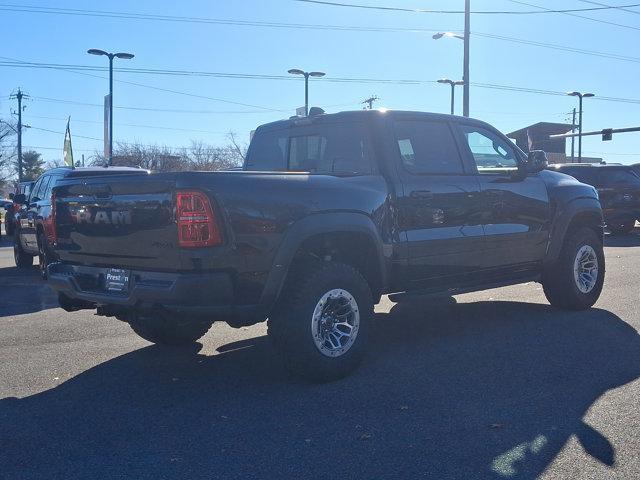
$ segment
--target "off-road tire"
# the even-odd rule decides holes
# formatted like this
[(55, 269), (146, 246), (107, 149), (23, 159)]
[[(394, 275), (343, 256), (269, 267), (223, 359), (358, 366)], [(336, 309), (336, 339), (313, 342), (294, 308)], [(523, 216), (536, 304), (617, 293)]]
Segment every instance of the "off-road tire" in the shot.
[(170, 346), (178, 346), (191, 345), (205, 335), (210, 328), (212, 324), (211, 322), (203, 322), (195, 320), (182, 320), (166, 312), (155, 312), (147, 314), (136, 314), (130, 319), (129, 324), (133, 331), (138, 335), (144, 339), (155, 344)]
[[(543, 276), (543, 287), (546, 297), (552, 306), (563, 309), (572, 310), (583, 310), (592, 307), (600, 296), (603, 286), (605, 275), (605, 261), (602, 242), (599, 236), (592, 230), (588, 228), (580, 228), (570, 233), (565, 240), (559, 257), (553, 264), (548, 267)], [(596, 255), (598, 271), (595, 286), (586, 294), (580, 290), (574, 275), (574, 266), (577, 254), (583, 246), (591, 246)]]
[[(373, 302), (370, 286), (360, 273), (354, 268), (345, 264), (320, 260), (300, 263), (290, 273), (275, 310), (268, 320), (268, 334), (283, 360), (286, 369), (296, 378), (314, 382), (325, 382), (345, 377), (357, 368), (365, 354), (373, 318)], [(337, 289), (345, 291), (356, 301), (359, 322), (354, 341), (346, 351), (338, 356), (333, 357), (323, 354), (317, 346), (312, 333), (312, 320), (315, 308), (324, 295)]]
[(611, 225), (607, 225), (607, 227), (613, 235), (627, 234), (633, 231), (635, 227), (635, 219), (622, 222), (618, 222)]
[(20, 239), (17, 233), (14, 236), (14, 257), (15, 263), (18, 268), (28, 268), (33, 266), (33, 255), (26, 253), (22, 247), (20, 243)]
[(51, 251), (48, 247), (48, 243), (45, 234), (41, 231), (38, 235), (37, 240), (38, 238), (39, 260), (39, 266), (41, 278), (46, 281), (48, 275), (47, 268), (52, 261), (53, 255)]

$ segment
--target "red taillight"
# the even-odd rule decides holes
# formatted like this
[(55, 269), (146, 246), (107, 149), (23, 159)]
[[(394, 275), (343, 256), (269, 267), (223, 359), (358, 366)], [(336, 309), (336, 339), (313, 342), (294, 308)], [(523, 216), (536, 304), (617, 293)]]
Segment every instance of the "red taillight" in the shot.
[(47, 237), (50, 244), (55, 245), (57, 241), (56, 216), (56, 209), (57, 211), (56, 202), (56, 196), (54, 191), (51, 197), (51, 211), (49, 221), (44, 223), (45, 231)]
[(222, 243), (222, 237), (210, 202), (208, 198), (204, 193), (197, 191), (181, 191), (176, 193), (176, 217), (178, 229), (178, 239), (180, 247), (194, 248), (212, 246), (218, 245)]

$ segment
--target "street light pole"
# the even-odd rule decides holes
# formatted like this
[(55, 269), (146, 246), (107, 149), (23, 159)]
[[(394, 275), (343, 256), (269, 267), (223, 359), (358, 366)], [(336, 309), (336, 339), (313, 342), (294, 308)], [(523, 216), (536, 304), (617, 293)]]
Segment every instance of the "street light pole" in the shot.
[(97, 49), (90, 49), (86, 52), (93, 55), (107, 56), (109, 60), (109, 144), (109, 152), (108, 165), (111, 165), (113, 154), (113, 62), (114, 58), (127, 59), (135, 58), (133, 54), (120, 52), (116, 53), (111, 53)]
[(463, 117), (469, 117), (470, 113), (469, 111), (470, 91), (470, 64), (470, 0), (465, 0), (465, 19), (464, 42), (463, 74)]
[(305, 116), (308, 116), (309, 110), (309, 91), (308, 89), (309, 77), (316, 77), (320, 78), (326, 75), (324, 72), (314, 71), (308, 72), (298, 69), (290, 69), (287, 73), (294, 75), (300, 75), (304, 76), (305, 84)]
[(592, 93), (583, 93), (575, 91), (569, 92), (566, 95), (578, 97), (579, 101), (579, 123), (578, 152), (578, 163), (581, 163), (582, 159), (582, 143), (583, 121), (583, 98), (588, 98), (596, 96)]
[(454, 115), (455, 111), (455, 87), (459, 85), (463, 85), (465, 83), (461, 81), (454, 81), (447, 78), (445, 78), (443, 79), (438, 80), (438, 83), (450, 85), (451, 89), (451, 99), (450, 97), (451, 106), (450, 111), (451, 115)]
[(464, 30), (464, 34), (462, 35), (455, 34), (451, 32), (440, 32), (433, 35), (432, 38), (436, 40), (445, 37), (457, 38), (464, 42), (463, 63), (463, 116), (469, 117), (470, 113), (470, 29), (470, 21), (471, 17), (470, 0), (465, 0)]

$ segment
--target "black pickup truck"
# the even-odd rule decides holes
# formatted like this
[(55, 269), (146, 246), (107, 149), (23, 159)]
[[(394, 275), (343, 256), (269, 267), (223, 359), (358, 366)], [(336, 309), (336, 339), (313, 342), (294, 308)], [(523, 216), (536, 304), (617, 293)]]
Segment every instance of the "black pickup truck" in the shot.
[(569, 176), (546, 170), (545, 152), (533, 151), (527, 157), (502, 134), (484, 122), (455, 116), (399, 111), (356, 111), (289, 119), (261, 126), (255, 131), (242, 172), (187, 172), (61, 180), (54, 189), (55, 219), (55, 252), (60, 261), (49, 266), (49, 283), (58, 292), (60, 304), (67, 312), (85, 308), (128, 322), (135, 332), (151, 342), (173, 345), (196, 342), (216, 320), (238, 327), (268, 320), (268, 332), (290, 372), (319, 381), (341, 377), (353, 370), (364, 355), (371, 328), (373, 307), (385, 293), (400, 301), (408, 295), (448, 295), (532, 281), (541, 282), (549, 302), (558, 308), (585, 309), (596, 303), (604, 282), (603, 219), (597, 191)]

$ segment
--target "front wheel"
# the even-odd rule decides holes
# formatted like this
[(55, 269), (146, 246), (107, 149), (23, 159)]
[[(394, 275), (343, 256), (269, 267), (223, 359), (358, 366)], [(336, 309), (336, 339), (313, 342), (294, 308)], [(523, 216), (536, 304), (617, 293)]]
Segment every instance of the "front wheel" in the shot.
[(33, 255), (26, 253), (22, 247), (20, 243), (20, 235), (16, 232), (14, 235), (14, 248), (13, 246), (14, 254), (14, 259), (15, 263), (18, 268), (27, 268), (33, 266)]
[(294, 376), (311, 381), (329, 381), (344, 377), (357, 368), (364, 356), (373, 315), (373, 301), (369, 285), (359, 272), (352, 267), (341, 263), (317, 261), (296, 269), (288, 280), (275, 311), (268, 320), (268, 332), (274, 344), (281, 354), (286, 367)]
[(191, 345), (205, 335), (212, 325), (211, 322), (203, 322), (195, 320), (183, 320), (173, 316), (165, 312), (154, 312), (156, 313), (135, 314), (129, 321), (129, 325), (136, 334), (148, 341), (157, 344), (171, 346), (180, 346)]
[(581, 228), (569, 234), (565, 241), (559, 258), (547, 270), (544, 274), (543, 283), (544, 292), (551, 305), (559, 308), (573, 310), (581, 310), (589, 308), (595, 304), (599, 297), (603, 287), (605, 272), (605, 262), (602, 242), (593, 230), (586, 228)]

